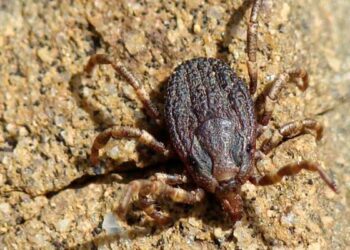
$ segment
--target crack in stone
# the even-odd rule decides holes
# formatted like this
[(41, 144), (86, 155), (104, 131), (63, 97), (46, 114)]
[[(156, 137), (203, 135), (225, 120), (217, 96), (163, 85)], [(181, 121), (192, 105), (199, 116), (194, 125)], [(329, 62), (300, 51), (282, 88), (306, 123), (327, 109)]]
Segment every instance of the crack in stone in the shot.
[(343, 97), (345, 98), (342, 98), (333, 105), (333, 106), (326, 109), (315, 114), (319, 116), (323, 116), (329, 113), (337, 110), (337, 109), (345, 104), (350, 103), (350, 98), (349, 98)]

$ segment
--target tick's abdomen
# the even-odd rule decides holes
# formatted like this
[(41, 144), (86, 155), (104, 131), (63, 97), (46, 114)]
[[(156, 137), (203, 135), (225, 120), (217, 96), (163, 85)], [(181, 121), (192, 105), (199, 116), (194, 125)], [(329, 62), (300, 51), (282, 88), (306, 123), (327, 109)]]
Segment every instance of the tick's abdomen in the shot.
[(165, 116), (172, 145), (187, 166), (189, 165), (202, 175), (214, 177), (218, 181), (224, 180), (235, 174), (244, 175), (250, 171), (249, 160), (250, 149), (255, 147), (255, 119), (253, 102), (245, 84), (226, 63), (218, 59), (206, 58), (197, 58), (185, 62), (177, 67), (169, 80), (165, 108)]

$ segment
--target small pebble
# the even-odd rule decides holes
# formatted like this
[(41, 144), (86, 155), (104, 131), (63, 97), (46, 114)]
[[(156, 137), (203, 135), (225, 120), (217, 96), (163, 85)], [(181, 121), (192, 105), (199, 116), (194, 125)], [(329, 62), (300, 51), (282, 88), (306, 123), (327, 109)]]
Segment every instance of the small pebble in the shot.
[(106, 231), (108, 235), (120, 234), (122, 230), (122, 229), (118, 223), (113, 213), (109, 212), (104, 217), (103, 223), (102, 224), (102, 228)]

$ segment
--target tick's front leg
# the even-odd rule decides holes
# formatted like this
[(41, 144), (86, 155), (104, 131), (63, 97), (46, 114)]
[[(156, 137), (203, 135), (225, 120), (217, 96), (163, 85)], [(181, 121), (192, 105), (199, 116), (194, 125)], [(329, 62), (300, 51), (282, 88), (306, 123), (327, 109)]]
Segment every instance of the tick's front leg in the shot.
[(129, 183), (126, 189), (122, 199), (116, 211), (118, 215), (121, 219), (124, 219), (132, 202), (136, 198), (141, 198), (141, 206), (149, 216), (153, 218), (157, 222), (161, 224), (164, 222), (168, 221), (168, 216), (161, 212), (157, 210), (154, 205), (154, 199), (147, 196), (155, 197), (159, 197), (168, 198), (175, 202), (183, 203), (188, 204), (193, 204), (202, 201), (205, 195), (205, 191), (199, 188), (192, 191), (187, 191), (181, 188), (171, 186), (167, 183), (174, 184), (174, 183), (179, 184), (187, 182), (187, 177), (182, 176), (178, 175), (170, 175), (162, 174), (160, 175), (156, 175), (147, 180), (136, 180)]
[(166, 213), (162, 211), (161, 211), (157, 208), (156, 201), (153, 199), (149, 197), (140, 197), (140, 199), (138, 202), (138, 207), (142, 210), (150, 217), (154, 220), (156, 224), (160, 225), (164, 225), (168, 224), (171, 220), (171, 217)]

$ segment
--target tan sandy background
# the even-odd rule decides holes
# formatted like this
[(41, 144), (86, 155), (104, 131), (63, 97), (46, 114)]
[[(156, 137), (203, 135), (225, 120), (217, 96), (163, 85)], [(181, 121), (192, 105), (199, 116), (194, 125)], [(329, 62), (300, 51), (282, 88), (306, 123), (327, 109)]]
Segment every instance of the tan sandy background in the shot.
[[(93, 169), (88, 162), (89, 151), (94, 137), (105, 128), (113, 124), (140, 127), (158, 136), (162, 134), (145, 114), (132, 88), (108, 66), (100, 67), (89, 80), (81, 73), (90, 55), (97, 53), (107, 53), (119, 59), (141, 79), (144, 87), (162, 111), (166, 82), (173, 69), (185, 59), (201, 56), (223, 58), (242, 78), (247, 79), (246, 30), (250, 9), (249, 1), (236, 0), (224, 1), (215, 0), (147, 1), (122, 0), (108, 1), (14, 1), (0, 0), (0, 249), (7, 249), (209, 249), (346, 249), (350, 244), (350, 167), (350, 31), (350, 2), (342, 0), (265, 0), (259, 20), (259, 48), (258, 52), (260, 91), (283, 70), (296, 66), (304, 67), (310, 73), (310, 87), (304, 94), (291, 85), (283, 91), (274, 112), (271, 129), (292, 120), (313, 117), (325, 125), (325, 137), (317, 143), (311, 134), (301, 136), (284, 143), (256, 166), (263, 173), (274, 171), (277, 167), (303, 159), (318, 161), (339, 182), (340, 194), (335, 196), (320, 180), (317, 175), (304, 172), (275, 186), (259, 188), (247, 183), (243, 189), (245, 213), (242, 220), (233, 225), (223, 213), (213, 198), (208, 198), (204, 203), (192, 206), (162, 202), (173, 216), (173, 223), (164, 227), (155, 226), (138, 208), (130, 211), (128, 225), (117, 221), (117, 235), (111, 235), (106, 232), (103, 220), (117, 205), (123, 188), (131, 180), (143, 178), (156, 171), (181, 171), (182, 165), (178, 162), (165, 163), (151, 151), (132, 140), (111, 141), (102, 153), (103, 162), (99, 168)], [(121, 168), (137, 170), (120, 173)]]

